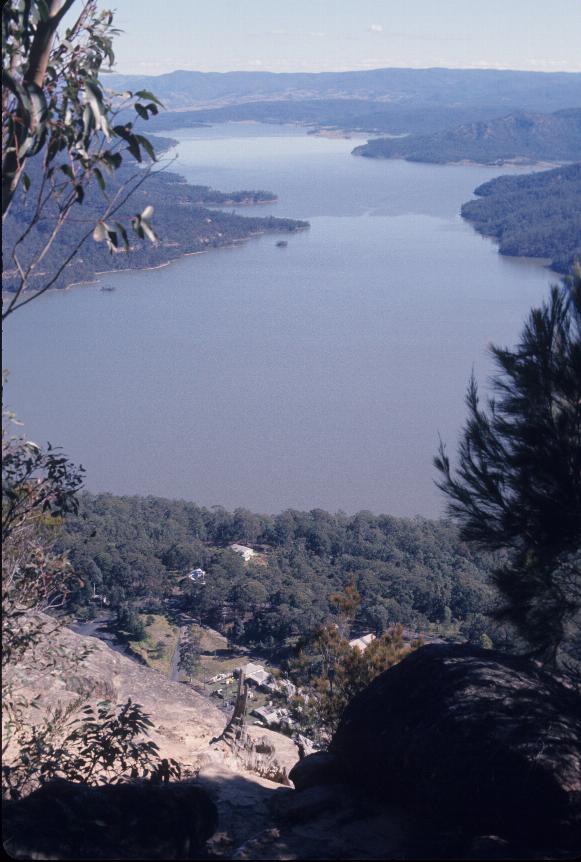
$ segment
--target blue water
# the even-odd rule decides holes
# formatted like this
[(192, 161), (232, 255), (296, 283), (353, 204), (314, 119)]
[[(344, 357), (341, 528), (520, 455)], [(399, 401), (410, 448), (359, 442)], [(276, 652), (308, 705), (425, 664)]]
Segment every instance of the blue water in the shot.
[(213, 129), (185, 130), (171, 135), (180, 139), (175, 168), (192, 180), (226, 190), (261, 187), (278, 193), (279, 203), (243, 211), (309, 219), (311, 230), (288, 237), (288, 248), (276, 248), (277, 236), (265, 236), (236, 247), (184, 258), (160, 270), (107, 275), (104, 280), (118, 289), (106, 294), (93, 285), (45, 296), (14, 315), (7, 325), (4, 366), (11, 369), (6, 401), (24, 421), (29, 438), (61, 444), (69, 456), (87, 467), (87, 488), (123, 494), (152, 494), (271, 513), (289, 507), (433, 516), (444, 510), (431, 463), (441, 434), (453, 452), (465, 416), (464, 391), (472, 366), (483, 382), (492, 369), (485, 350), (489, 342), (513, 344), (531, 305), (542, 300), (555, 277), (536, 263), (500, 258), (493, 243), (477, 235), (459, 216), (459, 208), (478, 184), (504, 171), (498, 168), (426, 165), (355, 158), (349, 152), (359, 141), (316, 138), (294, 128), (229, 125)]

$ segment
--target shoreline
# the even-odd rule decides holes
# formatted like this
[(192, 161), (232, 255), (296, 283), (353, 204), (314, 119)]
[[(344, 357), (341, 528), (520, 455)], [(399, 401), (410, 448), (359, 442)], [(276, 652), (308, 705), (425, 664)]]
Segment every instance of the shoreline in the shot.
[[(234, 248), (251, 240), (271, 234), (296, 233), (310, 229), (310, 224), (303, 227), (299, 227), (292, 231), (271, 231), (265, 230), (252, 232), (244, 237), (240, 237), (222, 245), (195, 251), (184, 252), (153, 266), (129, 267), (94, 272), (93, 277), (86, 280), (75, 281), (61, 288), (51, 288), (44, 293), (48, 294), (60, 294), (65, 293), (74, 288), (100, 284), (100, 276), (113, 275), (129, 272), (142, 272), (160, 270), (186, 257), (194, 256)], [(2, 290), (2, 302), (9, 302), (15, 293)]]
[(429, 165), (435, 167), (451, 166), (489, 168), (533, 168), (538, 171), (551, 170), (560, 167), (564, 167), (575, 162), (536, 160), (525, 161), (518, 159), (508, 159), (497, 163), (489, 162), (481, 162), (468, 159), (464, 159), (441, 161), (433, 161), (413, 159), (403, 155), (385, 156), (375, 156), (355, 151), (361, 147), (356, 147), (350, 154), (358, 157), (378, 161), (404, 161), (412, 164)]

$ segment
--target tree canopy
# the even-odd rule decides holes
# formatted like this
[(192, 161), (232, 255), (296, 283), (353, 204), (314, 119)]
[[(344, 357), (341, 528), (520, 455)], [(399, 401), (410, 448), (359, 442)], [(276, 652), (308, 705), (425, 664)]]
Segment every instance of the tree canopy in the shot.
[(442, 444), (435, 463), (442, 477), (438, 485), (448, 497), (449, 514), (460, 523), (462, 537), (489, 549), (509, 548), (512, 553), (510, 562), (495, 571), (493, 578), (505, 601), (501, 616), (512, 622), (538, 655), (554, 660), (581, 607), (581, 275), (579, 271), (561, 287), (553, 287), (547, 302), (531, 311), (515, 349), (491, 347), (497, 370), (492, 382), (494, 397), (482, 408), (475, 379), (470, 380), (467, 397), (469, 415), (458, 451), (458, 468), (454, 471)]

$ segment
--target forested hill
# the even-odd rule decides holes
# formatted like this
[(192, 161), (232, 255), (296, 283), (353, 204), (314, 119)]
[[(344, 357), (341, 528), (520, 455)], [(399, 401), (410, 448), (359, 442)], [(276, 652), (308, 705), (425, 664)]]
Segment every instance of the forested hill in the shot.
[(315, 130), (342, 130), (396, 134), (424, 134), (449, 128), (458, 124), (497, 117), (499, 109), (498, 105), (478, 106), (432, 104), (428, 105), (396, 101), (388, 102), (365, 99), (337, 98), (333, 99), (297, 99), (262, 100), (211, 108), (162, 112), (150, 120), (149, 126), (157, 131), (162, 131), (229, 122), (258, 122), (276, 124), (298, 124), (310, 127)]
[(517, 160), (550, 161), (575, 161), (581, 158), (581, 108), (572, 108), (549, 114), (518, 112), (489, 121), (483, 121), (461, 125), (446, 131), (436, 132), (430, 135), (413, 135), (398, 139), (376, 139), (354, 149), (353, 154), (373, 158), (403, 158), (410, 161), (441, 163), (468, 161), (486, 164), (501, 164), (506, 161)]
[[(354, 516), (334, 515), (318, 509), (308, 512), (290, 510), (276, 516), (259, 516), (241, 508), (231, 513), (219, 507), (203, 508), (191, 503), (163, 499), (83, 494), (80, 516), (66, 518), (60, 545), (69, 550), (74, 572), (80, 579), (68, 606), (74, 612), (91, 609), (93, 591), (106, 596), (111, 610), (126, 605), (151, 613), (163, 608), (163, 600), (171, 595), (204, 622), (226, 630), (236, 621), (235, 636), (242, 641), (273, 647), (290, 637), (307, 634), (331, 613), (330, 595), (354, 581), (363, 599), (357, 623), (360, 629), (379, 631), (396, 622), (425, 629), (429, 623), (461, 621), (466, 633), (482, 634), (482, 612), (491, 605), (492, 592), (487, 580), (492, 563), (491, 555), (477, 554), (459, 539), (456, 529), (444, 523), (422, 519), (405, 519), (362, 512)], [(260, 552), (255, 561), (246, 564), (229, 546), (232, 542), (250, 545)], [(192, 583), (184, 576), (196, 566), (206, 570), (205, 584)]]
[[(199, 252), (228, 245), (264, 232), (292, 232), (309, 226), (307, 222), (264, 215), (244, 216), (207, 207), (227, 207), (267, 203), (276, 200), (276, 194), (260, 190), (249, 190), (221, 192), (205, 186), (190, 185), (180, 175), (167, 171), (154, 173), (135, 191), (116, 217), (128, 218), (151, 204), (154, 209), (153, 226), (160, 240), (154, 244), (147, 241), (134, 243), (128, 254), (124, 249), (110, 255), (104, 244), (87, 238), (78, 254), (64, 270), (54, 286), (59, 289), (78, 282), (94, 279), (96, 273), (113, 270), (136, 269), (157, 266), (188, 253)], [(80, 241), (85, 231), (87, 222), (96, 223), (104, 210), (103, 199), (98, 188), (89, 187), (85, 196), (82, 208), (82, 220), (78, 218), (69, 220), (66, 231), (61, 231), (43, 262), (49, 271), (54, 271)], [(30, 216), (31, 201), (20, 195), (14, 200), (9, 216), (4, 223), (2, 240), (6, 263), (3, 275), (3, 290), (14, 291), (18, 283), (18, 272), (12, 268), (10, 252), (19, 236), (25, 232)], [(20, 249), (24, 260), (43, 242), (43, 232), (46, 228), (42, 225), (29, 233)], [(131, 169), (122, 167), (110, 181), (109, 190), (111, 196), (118, 185), (133, 175)], [(27, 163), (28, 173), (34, 178), (35, 162), (30, 158)], [(162, 141), (162, 150), (173, 142)], [(36, 287), (35, 278), (30, 278), (31, 288)]]
[(551, 260), (553, 269), (565, 273), (569, 271), (575, 257), (581, 255), (581, 162), (552, 170), (517, 176), (503, 176), (479, 186), (474, 192), (480, 198), (464, 204), (460, 213), (482, 234), (493, 237), (498, 241), (500, 254), (547, 258)]

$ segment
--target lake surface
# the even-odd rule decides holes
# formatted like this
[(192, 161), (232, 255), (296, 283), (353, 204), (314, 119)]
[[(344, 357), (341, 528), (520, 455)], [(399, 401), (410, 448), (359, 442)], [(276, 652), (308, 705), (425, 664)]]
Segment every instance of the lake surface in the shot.
[(497, 168), (427, 165), (356, 158), (349, 153), (360, 141), (317, 138), (292, 127), (231, 124), (220, 127), (173, 132), (180, 141), (175, 169), (192, 181), (224, 190), (262, 188), (279, 194), (277, 204), (238, 211), (309, 219), (311, 230), (288, 236), (288, 248), (276, 248), (277, 236), (264, 236), (237, 247), (184, 258), (162, 269), (105, 276), (116, 292), (104, 293), (94, 285), (45, 296), (14, 315), (5, 328), (5, 366), (11, 370), (5, 402), (24, 420), (28, 438), (60, 444), (69, 456), (86, 467), (88, 490), (190, 499), (204, 505), (244, 506), (254, 511), (276, 512), (288, 507), (433, 516), (444, 511), (432, 464), (440, 433), (453, 453), (465, 417), (464, 394), (472, 366), (483, 383), (492, 368), (485, 349), (489, 343), (514, 344), (530, 306), (541, 300), (556, 277), (535, 263), (501, 258), (492, 242), (479, 236), (459, 216), (459, 209), (479, 183), (508, 171)]

